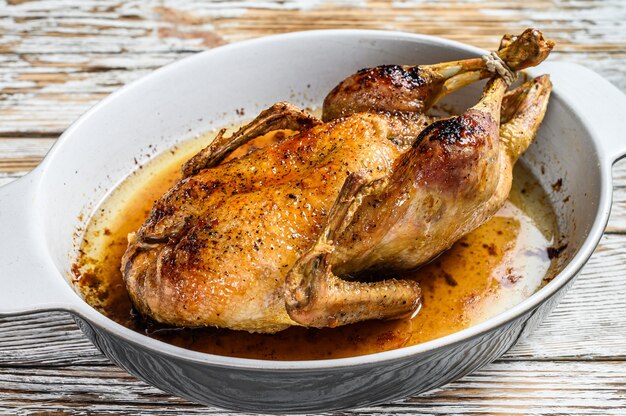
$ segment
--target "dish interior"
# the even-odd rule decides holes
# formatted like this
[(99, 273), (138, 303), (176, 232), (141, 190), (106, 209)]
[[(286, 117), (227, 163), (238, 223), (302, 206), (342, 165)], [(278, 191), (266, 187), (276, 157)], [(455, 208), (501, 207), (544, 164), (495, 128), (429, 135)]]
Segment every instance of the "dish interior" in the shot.
[[(97, 209), (87, 227), (78, 259), (73, 268), (74, 282), (86, 301), (108, 317), (125, 326), (154, 338), (185, 348), (207, 353), (248, 358), (279, 360), (303, 360), (337, 358), (374, 353), (416, 344), (444, 336), (483, 321), (522, 301), (532, 294), (554, 275), (553, 259), (557, 256), (559, 248), (554, 246), (557, 234), (557, 221), (546, 194), (532, 173), (520, 162), (516, 168), (513, 188), (506, 204), (492, 219), (459, 241), (449, 250), (418, 270), (392, 277), (415, 279), (421, 284), (424, 304), (418, 314), (411, 319), (388, 321), (372, 321), (330, 329), (292, 328), (274, 335), (257, 334), (213, 328), (184, 329), (167, 327), (141, 317), (134, 311), (126, 291), (119, 265), (127, 244), (127, 234), (136, 230), (146, 219), (154, 201), (180, 178), (180, 164), (212, 140), (214, 133), (210, 132), (194, 140), (186, 142), (157, 157), (139, 169), (118, 187)], [(274, 140), (273, 133), (249, 143), (248, 148), (261, 147)], [(246, 149), (239, 149), (231, 158), (245, 153)]]
[[(415, 64), (441, 62), (477, 56), (483, 51), (443, 40), (408, 34), (371, 31), (319, 31), (262, 39), (216, 49), (190, 58), (156, 72), (105, 100), (84, 116), (65, 133), (38, 169), (41, 175), (33, 203), (33, 226), (42, 237), (43, 254), (54, 264), (59, 275), (71, 285), (75, 278), (76, 264), (88, 224), (104, 206), (102, 200), (113, 200), (132, 171), (146, 171), (160, 163), (158, 154), (166, 154), (184, 139), (242, 120), (242, 110), (248, 119), (277, 101), (288, 100), (301, 107), (318, 106), (326, 93), (344, 77), (362, 68), (391, 63)], [(549, 275), (558, 274), (582, 247), (598, 214), (604, 182), (601, 160), (590, 129), (559, 95), (560, 87), (557, 83), (538, 137), (519, 162), (524, 165), (516, 171), (516, 184), (524, 177), (536, 182), (555, 214), (558, 232), (551, 243), (554, 248), (563, 249), (550, 265)], [(463, 89), (448, 98), (455, 108), (467, 108), (476, 102), (482, 86), (478, 84)], [(172, 155), (171, 164), (178, 165), (193, 149), (182, 146)], [(400, 342), (382, 330), (376, 333), (386, 347), (395, 348)], [(146, 191), (156, 192), (143, 197), (150, 203), (163, 188), (145, 187)], [(154, 337), (170, 334), (155, 327), (138, 329), (151, 332)], [(128, 217), (127, 228), (136, 228), (142, 219)], [(366, 332), (354, 329), (353, 344), (357, 344)], [(183, 330), (171, 334), (171, 343), (181, 342)], [(110, 245), (110, 256), (120, 255), (121, 245)], [(402, 330), (400, 322), (386, 324), (392, 330)], [(146, 214), (143, 206), (130, 211), (140, 216)], [(543, 73), (540, 67), (530, 72), (535, 76)], [(206, 143), (189, 141), (196, 149)], [(91, 303), (97, 308), (106, 297)], [(119, 236), (126, 232), (121, 229), (110, 234)], [(88, 295), (101, 293), (95, 286)], [(90, 307), (81, 303), (76, 311)], [(307, 54), (301, 53), (305, 42)], [(536, 223), (542, 219), (531, 215)], [(445, 290), (459, 290), (457, 286)], [(555, 279), (556, 286), (563, 280)]]

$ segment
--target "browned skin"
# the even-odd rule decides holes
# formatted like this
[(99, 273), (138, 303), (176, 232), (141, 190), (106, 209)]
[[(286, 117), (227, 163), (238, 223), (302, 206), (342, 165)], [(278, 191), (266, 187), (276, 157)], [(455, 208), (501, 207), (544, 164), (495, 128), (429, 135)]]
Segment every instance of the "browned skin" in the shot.
[[(329, 214), (327, 223), (321, 232), (316, 243), (296, 263), (286, 277), (284, 292), (286, 309), (291, 318), (299, 324), (312, 327), (333, 327), (370, 319), (397, 318), (413, 313), (419, 307), (421, 300), (421, 290), (416, 282), (407, 280), (385, 280), (369, 283), (338, 277), (333, 273), (332, 257), (335, 241), (351, 222), (364, 197), (381, 192), (389, 185), (389, 176), (368, 182), (366, 176), (356, 173), (348, 176)], [(352, 270), (357, 273), (362, 270)]]
[[(217, 165), (237, 147), (267, 130), (258, 119), (229, 138), (220, 137), (220, 145), (202, 153), (189, 166), (184, 177), (156, 202), (149, 218), (136, 233), (129, 234), (129, 246), (122, 261), (122, 270), (132, 301), (141, 313), (163, 323), (179, 326), (215, 326), (258, 332), (277, 332), (292, 325), (333, 326), (374, 318), (388, 319), (412, 313), (419, 304), (419, 288), (413, 282), (388, 280), (375, 283), (351, 282), (335, 277), (388, 266), (397, 269), (416, 267), (488, 218), (507, 197), (514, 154), (522, 148), (517, 141), (529, 142), (524, 126), (537, 129), (547, 101), (547, 94), (530, 94), (531, 86), (519, 90), (528, 99), (509, 99), (516, 110), (505, 109), (516, 124), (508, 140), (516, 145), (501, 146), (498, 137), (500, 103), (506, 86), (498, 77), (491, 81), (481, 102), (458, 118), (437, 122), (419, 134), (431, 120), (419, 113), (410, 114), (363, 112), (322, 124), (296, 110), (269, 130), (300, 125), (301, 132), (240, 157)], [(285, 113), (282, 104), (259, 118)], [(373, 221), (381, 221), (378, 230), (372, 230)], [(312, 128), (299, 124), (298, 120), (314, 124)], [(435, 196), (446, 203), (437, 205)]]
[[(286, 279), (285, 296), (287, 309), (292, 319), (302, 325), (319, 327), (340, 325), (366, 319), (400, 317), (412, 313), (419, 304), (420, 291), (415, 282), (384, 280), (373, 283), (345, 282), (345, 278), (367, 271), (371, 275), (384, 277), (391, 271), (409, 270), (427, 262), (490, 218), (505, 202), (511, 188), (513, 164), (534, 138), (545, 112), (551, 89), (549, 77), (544, 75), (525, 84), (509, 94), (505, 111), (509, 116), (508, 121), (500, 126), (500, 109), (506, 86), (501, 78), (493, 78), (486, 87), (481, 101), (460, 116), (435, 122), (423, 131), (410, 149), (397, 159), (390, 174), (384, 178), (368, 181), (358, 172), (349, 177), (333, 209), (339, 219), (332, 217), (316, 243), (292, 268)], [(340, 294), (349, 289), (357, 294), (347, 300)]]
[[(446, 94), (479, 80), (491, 77), (492, 73), (487, 70), (485, 62), (480, 58), (438, 64), (413, 66), (387, 65), (362, 70), (344, 80), (329, 93), (324, 102), (322, 119), (326, 121), (351, 114), (361, 112), (423, 113)], [(544, 39), (540, 31), (528, 29), (519, 36), (505, 35), (501, 43), (501, 49), (497, 52), (500, 57), (512, 70), (517, 71), (539, 64), (545, 59), (554, 46), (553, 42)]]
[(359, 171), (368, 172), (368, 178), (383, 177), (389, 173), (394, 160), (401, 154), (401, 148), (387, 138), (394, 136), (387, 118), (361, 113), (360, 115), (318, 126), (246, 156), (200, 172), (179, 182), (156, 203), (148, 220), (130, 240), (130, 244), (123, 260), (123, 271), (130, 295), (139, 310), (161, 322), (184, 326), (200, 326), (209, 325), (263, 332), (274, 332), (295, 324), (287, 315), (282, 296), (285, 275), (301, 255), (315, 240), (326, 220), (329, 209), (349, 173)]
[(480, 102), (460, 116), (434, 123), (424, 130), (412, 148), (397, 160), (387, 188), (382, 192), (368, 197), (355, 214), (353, 222), (337, 240), (333, 258), (338, 273), (348, 273), (356, 267), (367, 269), (405, 270), (426, 262), (482, 223), (500, 208), (508, 195), (512, 179), (512, 165), (533, 140), (545, 112), (551, 88), (548, 76), (541, 76), (515, 92), (525, 95), (520, 102), (510, 101), (518, 106), (509, 120), (499, 127), (500, 104), (506, 87), (500, 78), (490, 81)]

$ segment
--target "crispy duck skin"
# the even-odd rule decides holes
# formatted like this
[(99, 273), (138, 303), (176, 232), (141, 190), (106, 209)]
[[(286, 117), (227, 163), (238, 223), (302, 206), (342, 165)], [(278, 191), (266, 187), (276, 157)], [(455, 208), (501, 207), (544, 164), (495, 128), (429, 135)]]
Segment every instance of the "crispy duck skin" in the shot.
[[(257, 119), (228, 138), (221, 133), (214, 142), (183, 166), (183, 178), (156, 202), (147, 221), (129, 237), (129, 245), (122, 261), (122, 272), (133, 303), (141, 313), (161, 323), (185, 327), (214, 326), (254, 332), (274, 333), (290, 326), (331, 327), (369, 319), (392, 319), (413, 314), (420, 306), (420, 289), (414, 281), (389, 279), (366, 283), (347, 277), (369, 272), (412, 269), (426, 262), (492, 216), (506, 200), (511, 184), (513, 163), (531, 142), (545, 113), (551, 87), (548, 76), (537, 77), (507, 94), (505, 81), (497, 75), (488, 82), (480, 102), (458, 117), (435, 121), (424, 113), (439, 97), (488, 75), (475, 59), (430, 66), (447, 81), (433, 80), (401, 86), (383, 81), (361, 86), (354, 100), (326, 98), (323, 122), (287, 103), (279, 103), (259, 115)], [(553, 46), (538, 31), (528, 30), (518, 37), (505, 37), (500, 52), (502, 59), (517, 69), (541, 63)], [(296, 134), (235, 159), (223, 161), (233, 150), (261, 135), (277, 129), (299, 130)], [(374, 97), (384, 90), (382, 101), (372, 100), (363, 108), (354, 108), (369, 87)], [(411, 88), (423, 90), (412, 99), (422, 104), (401, 107)], [(426, 88), (428, 81), (439, 86)]]

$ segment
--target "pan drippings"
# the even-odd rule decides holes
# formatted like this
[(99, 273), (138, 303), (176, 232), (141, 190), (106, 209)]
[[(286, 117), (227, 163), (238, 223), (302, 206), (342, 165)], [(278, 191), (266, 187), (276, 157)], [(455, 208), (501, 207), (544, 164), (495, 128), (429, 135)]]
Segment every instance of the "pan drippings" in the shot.
[[(556, 227), (555, 216), (540, 185), (521, 162), (516, 165), (513, 188), (506, 204), (491, 220), (457, 242), (453, 247), (419, 270), (397, 277), (417, 279), (424, 295), (422, 308), (413, 319), (389, 321), (370, 321), (332, 329), (308, 329), (293, 327), (273, 335), (257, 334), (213, 328), (191, 329), (168, 328), (144, 319), (134, 312), (120, 272), (120, 262), (127, 245), (127, 234), (137, 229), (145, 220), (155, 200), (179, 178), (181, 164), (211, 138), (207, 135), (160, 156), (129, 177), (99, 208), (87, 227), (80, 257), (73, 268), (75, 283), (87, 302), (104, 314), (119, 323), (153, 338), (192, 350), (220, 355), (277, 360), (293, 360), (339, 358), (383, 351), (420, 343), (444, 336), (468, 327), (506, 310), (534, 293), (552, 272), (548, 249), (553, 243)], [(265, 136), (249, 146), (259, 146), (273, 139)]]

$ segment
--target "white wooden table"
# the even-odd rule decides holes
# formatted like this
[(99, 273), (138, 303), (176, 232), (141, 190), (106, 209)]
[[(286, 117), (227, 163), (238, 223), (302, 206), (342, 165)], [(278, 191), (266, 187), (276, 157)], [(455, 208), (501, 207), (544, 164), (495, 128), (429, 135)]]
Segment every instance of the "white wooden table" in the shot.
[[(349, 27), (399, 30), (437, 35), (492, 49), (504, 32), (518, 33), (527, 26), (537, 27), (559, 43), (552, 57), (588, 65), (626, 92), (626, 2), (618, 0), (488, 1), (383, 1), (349, 0), (331, 2), (298, 0), (218, 1), (209, 2), (174, 0), (150, 2), (111, 0), (60, 0), (56, 1), (0, 0), (0, 184), (8, 183), (33, 168), (67, 126), (93, 104), (121, 86), (169, 62), (221, 44), (274, 33), (311, 29)], [(399, 402), (343, 414), (408, 413), (448, 414), (453, 413), (626, 414), (626, 162), (614, 167), (614, 205), (607, 233), (593, 257), (559, 307), (538, 330), (495, 363), (444, 388)], [(49, 313), (0, 320), (0, 414), (179, 414), (222, 414), (219, 410), (204, 407), (161, 393), (114, 366), (88, 342), (68, 316), (62, 313)]]

